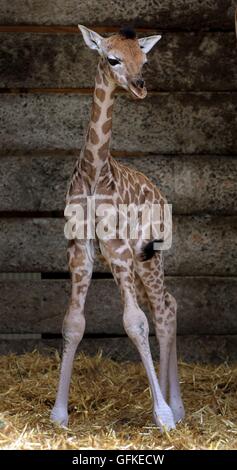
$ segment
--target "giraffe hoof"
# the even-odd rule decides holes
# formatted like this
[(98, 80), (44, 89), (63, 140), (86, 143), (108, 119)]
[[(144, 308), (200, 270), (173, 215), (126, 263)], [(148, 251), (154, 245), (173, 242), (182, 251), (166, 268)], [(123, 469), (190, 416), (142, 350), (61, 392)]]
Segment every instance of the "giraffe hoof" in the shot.
[(168, 405), (164, 405), (158, 409), (154, 409), (153, 413), (153, 417), (156, 425), (159, 427), (161, 432), (163, 432), (164, 428), (168, 431), (175, 429), (175, 423), (172, 411)]
[(50, 418), (51, 420), (52, 421), (62, 427), (67, 427), (68, 425), (68, 419), (69, 419), (67, 411), (57, 408), (54, 407), (51, 412)]

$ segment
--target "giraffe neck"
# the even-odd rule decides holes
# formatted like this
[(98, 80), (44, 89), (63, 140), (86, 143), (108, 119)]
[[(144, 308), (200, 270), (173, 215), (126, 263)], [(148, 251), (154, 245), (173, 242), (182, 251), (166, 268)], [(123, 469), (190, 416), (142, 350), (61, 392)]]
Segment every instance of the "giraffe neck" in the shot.
[(102, 168), (107, 161), (109, 156), (109, 152), (112, 128), (112, 116), (114, 97), (114, 93), (116, 86), (112, 81), (108, 80), (104, 73), (102, 65), (102, 61), (100, 61), (98, 67), (95, 81), (95, 85), (91, 115), (86, 137), (86, 141), (81, 154), (81, 171), (91, 190), (93, 191), (99, 176)]

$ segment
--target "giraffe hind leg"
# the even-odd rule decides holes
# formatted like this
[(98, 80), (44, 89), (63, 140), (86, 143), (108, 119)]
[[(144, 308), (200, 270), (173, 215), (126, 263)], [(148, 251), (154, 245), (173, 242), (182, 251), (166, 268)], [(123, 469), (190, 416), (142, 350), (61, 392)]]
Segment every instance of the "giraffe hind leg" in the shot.
[(170, 293), (165, 290), (164, 301), (164, 312), (158, 304), (151, 299), (153, 320), (155, 327), (156, 336), (160, 346), (160, 383), (162, 392), (165, 399), (166, 399), (168, 389), (169, 387), (169, 404), (172, 410), (175, 422), (176, 423), (182, 420), (185, 414), (181, 396), (178, 372), (177, 358), (176, 335), (176, 316), (177, 308), (175, 299)]
[(106, 258), (111, 257), (111, 269), (117, 284), (119, 286), (124, 306), (123, 319), (123, 324), (127, 334), (136, 347), (139, 353), (147, 374), (147, 376), (151, 390), (153, 401), (153, 415), (155, 422), (161, 430), (165, 427), (169, 430), (175, 427), (172, 411), (166, 402), (161, 391), (158, 379), (157, 379), (149, 345), (149, 325), (145, 314), (138, 304), (137, 300), (135, 284), (135, 272), (132, 251), (129, 245), (122, 241), (120, 245), (113, 252), (111, 246), (112, 242), (108, 241), (100, 245)]
[(164, 286), (163, 275), (163, 266), (161, 254), (157, 253), (155, 256), (145, 262), (138, 262), (136, 267), (140, 282), (145, 290), (153, 320), (157, 339), (160, 347), (160, 371), (159, 376), (161, 388), (165, 401), (169, 385), (169, 393), (170, 405), (176, 422), (180, 421), (184, 416), (184, 409), (181, 397), (178, 375), (176, 343), (176, 312), (177, 308), (175, 299), (167, 291)]
[(177, 357), (176, 334), (176, 330), (177, 304), (175, 299), (167, 290), (165, 293), (165, 306), (167, 314), (167, 318), (173, 318), (175, 327), (173, 336), (170, 348), (169, 365), (168, 370), (169, 392), (169, 403), (173, 413), (174, 417), (176, 423), (184, 419), (185, 412), (181, 396), (179, 379), (178, 372)]
[(140, 278), (136, 272), (135, 275), (135, 280), (134, 278), (135, 283), (135, 287), (137, 299), (139, 306), (144, 307), (144, 309), (149, 310), (150, 308), (149, 300), (144, 287), (143, 283), (142, 283)]

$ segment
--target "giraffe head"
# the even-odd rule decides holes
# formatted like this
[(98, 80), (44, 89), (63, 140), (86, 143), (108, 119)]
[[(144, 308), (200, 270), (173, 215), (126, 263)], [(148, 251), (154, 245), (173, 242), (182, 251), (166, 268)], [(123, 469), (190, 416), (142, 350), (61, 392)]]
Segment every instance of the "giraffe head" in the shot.
[(129, 28), (122, 29), (118, 34), (114, 34), (108, 38), (104, 38), (97, 33), (79, 24), (78, 26), (82, 33), (86, 45), (93, 50), (97, 50), (102, 58), (101, 63), (105, 74), (108, 79), (113, 81), (117, 85), (129, 91), (133, 97), (142, 99), (146, 97), (147, 92), (142, 74), (143, 65), (147, 62), (147, 54), (161, 38), (160, 34), (142, 38), (137, 38), (136, 33)]

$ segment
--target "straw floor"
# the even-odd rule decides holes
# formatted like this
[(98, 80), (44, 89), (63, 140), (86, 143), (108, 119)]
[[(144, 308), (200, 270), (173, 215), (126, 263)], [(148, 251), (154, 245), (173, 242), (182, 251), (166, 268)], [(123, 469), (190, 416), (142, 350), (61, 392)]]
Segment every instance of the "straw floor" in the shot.
[(19, 356), (12, 355), (0, 357), (1, 376), (0, 381), (0, 448), (5, 449), (188, 449), (237, 449), (237, 365), (204, 366), (180, 363), (180, 375), (182, 390), (186, 411), (186, 420), (172, 432), (160, 434), (159, 430), (152, 424), (151, 399), (146, 377), (142, 365), (131, 363), (117, 363), (98, 354), (94, 359), (81, 355), (76, 358), (70, 395), (70, 427), (63, 430), (49, 421), (49, 414), (53, 405), (58, 377), (60, 361), (57, 353), (50, 356), (43, 356), (36, 352)]

